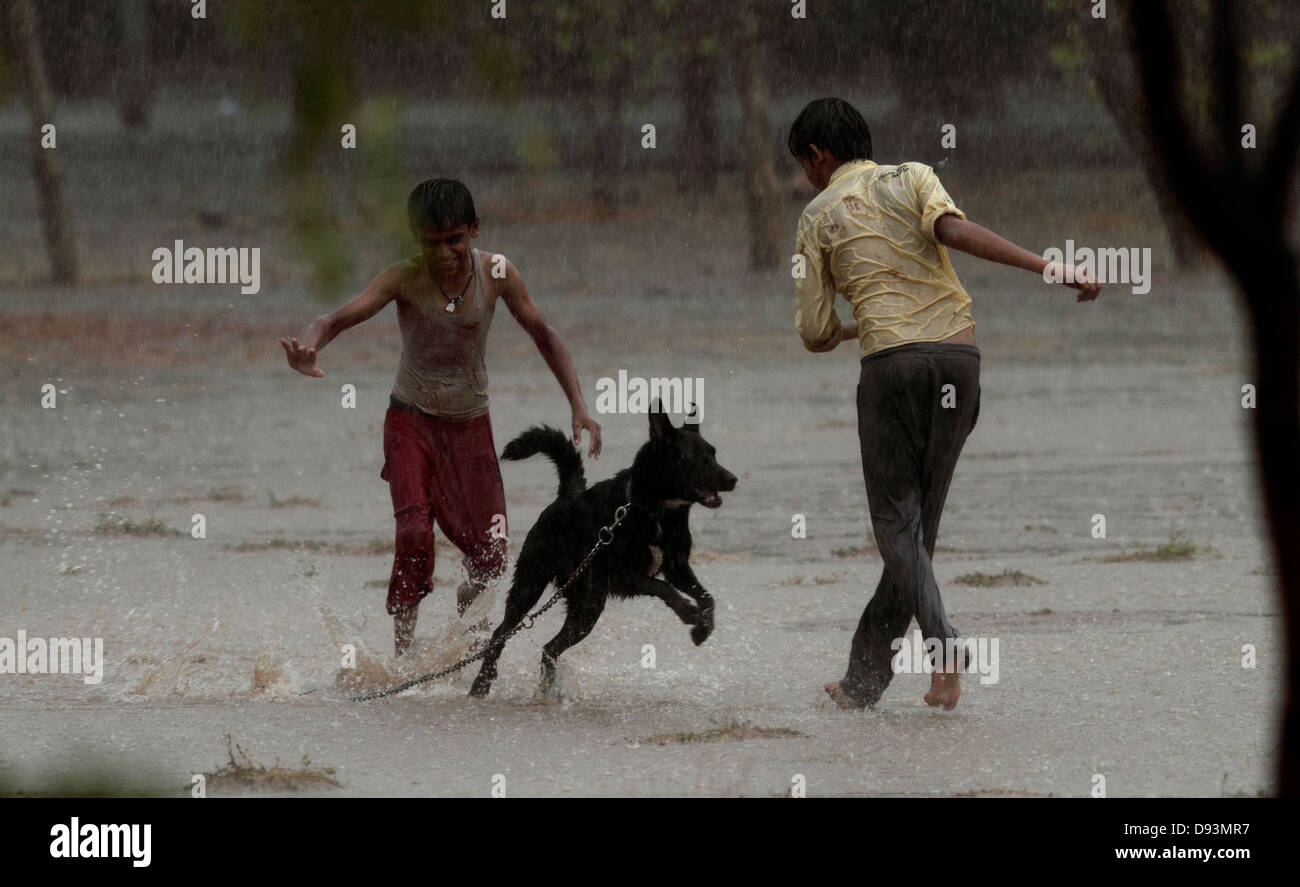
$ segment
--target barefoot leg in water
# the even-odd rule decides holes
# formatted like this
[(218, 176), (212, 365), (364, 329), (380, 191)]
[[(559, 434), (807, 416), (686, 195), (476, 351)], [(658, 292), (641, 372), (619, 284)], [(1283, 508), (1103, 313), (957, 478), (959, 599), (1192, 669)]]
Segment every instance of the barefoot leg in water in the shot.
[[(469, 579), (459, 586), (457, 592), (457, 607), (458, 615), (463, 615), (473, 602), (482, 592), (487, 585), (484, 581), (477, 579)], [(485, 633), (490, 630), (490, 620), (486, 617), (470, 627), (470, 631)]]
[(395, 649), (396, 655), (400, 657), (408, 650), (412, 642), (416, 625), (418, 612), (418, 603), (394, 614), (394, 627)]
[(929, 706), (941, 706), (946, 710), (951, 710), (957, 706), (961, 692), (959, 680), (960, 676), (957, 670), (949, 672), (936, 671), (932, 673), (932, 681), (930, 690), (926, 693), (924, 700)]
[(832, 682), (824, 685), (824, 690), (839, 708), (847, 710), (857, 710), (866, 708), (865, 704), (858, 701), (853, 698), (841, 687), (839, 682)]

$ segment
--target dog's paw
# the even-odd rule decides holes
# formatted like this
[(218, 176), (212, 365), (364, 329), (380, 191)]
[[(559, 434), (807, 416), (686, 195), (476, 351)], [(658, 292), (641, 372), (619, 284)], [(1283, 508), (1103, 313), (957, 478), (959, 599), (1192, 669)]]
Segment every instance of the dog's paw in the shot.
[(691, 629), (691, 637), (696, 646), (701, 645), (711, 634), (714, 628), (714, 608), (711, 604), (700, 609), (695, 626)]
[(532, 698), (533, 704), (557, 704), (565, 702), (566, 695), (555, 679), (548, 680), (543, 679), (536, 688)]
[(486, 698), (490, 690), (491, 683), (480, 678), (476, 678), (472, 685), (468, 695), (471, 698)]

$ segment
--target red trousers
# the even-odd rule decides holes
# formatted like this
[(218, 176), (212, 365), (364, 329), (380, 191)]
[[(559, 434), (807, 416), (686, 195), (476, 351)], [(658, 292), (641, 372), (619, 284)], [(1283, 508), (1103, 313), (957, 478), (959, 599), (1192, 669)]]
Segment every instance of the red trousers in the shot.
[(435, 521), (446, 536), (464, 555), (464, 564), (471, 580), (483, 582), (498, 577), (504, 570), (506, 558), (505, 498), (488, 414), (468, 419), (442, 419), (419, 412), (389, 407), (384, 426), (385, 464), (380, 476), (389, 482), (396, 524), (395, 553), (387, 599), (387, 610), (390, 615), (415, 605), (432, 590), (435, 548), (433, 529)]

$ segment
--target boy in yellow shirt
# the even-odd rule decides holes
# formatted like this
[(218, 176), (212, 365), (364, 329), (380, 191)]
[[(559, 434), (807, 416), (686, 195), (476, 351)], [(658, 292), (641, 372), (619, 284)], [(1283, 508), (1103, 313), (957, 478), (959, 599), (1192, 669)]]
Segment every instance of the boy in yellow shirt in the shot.
[[(959, 634), (948, 621), (931, 564), (942, 509), (960, 451), (978, 419), (980, 354), (975, 341), (970, 298), (954, 274), (945, 246), (1043, 275), (1048, 261), (965, 219), (930, 167), (915, 162), (883, 167), (873, 162), (869, 128), (857, 110), (841, 99), (825, 98), (807, 104), (792, 126), (788, 147), (820, 194), (807, 205), (798, 223), (797, 246), (803, 273), (796, 275), (796, 328), (808, 350), (822, 353), (856, 338), (862, 367), (857, 395), (860, 446), (873, 530), (885, 570), (856, 630), (845, 677), (824, 687), (842, 709), (874, 706), (892, 679), (893, 641), (903, 636), (914, 615), (926, 640), (944, 644)], [(951, 710), (960, 698), (959, 663), (941, 662), (924, 701)], [(1080, 302), (1096, 299), (1100, 289), (1094, 278), (1078, 269), (1059, 267), (1044, 279), (1072, 281)], [(833, 307), (837, 291), (851, 304), (854, 319), (843, 325)]]

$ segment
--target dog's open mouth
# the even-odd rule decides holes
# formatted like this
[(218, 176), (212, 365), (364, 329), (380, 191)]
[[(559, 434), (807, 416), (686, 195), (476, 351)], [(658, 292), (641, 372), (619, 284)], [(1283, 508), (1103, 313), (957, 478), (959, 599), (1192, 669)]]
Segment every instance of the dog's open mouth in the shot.
[(698, 503), (709, 508), (718, 508), (722, 503), (721, 497), (716, 491), (696, 490), (695, 494)]

